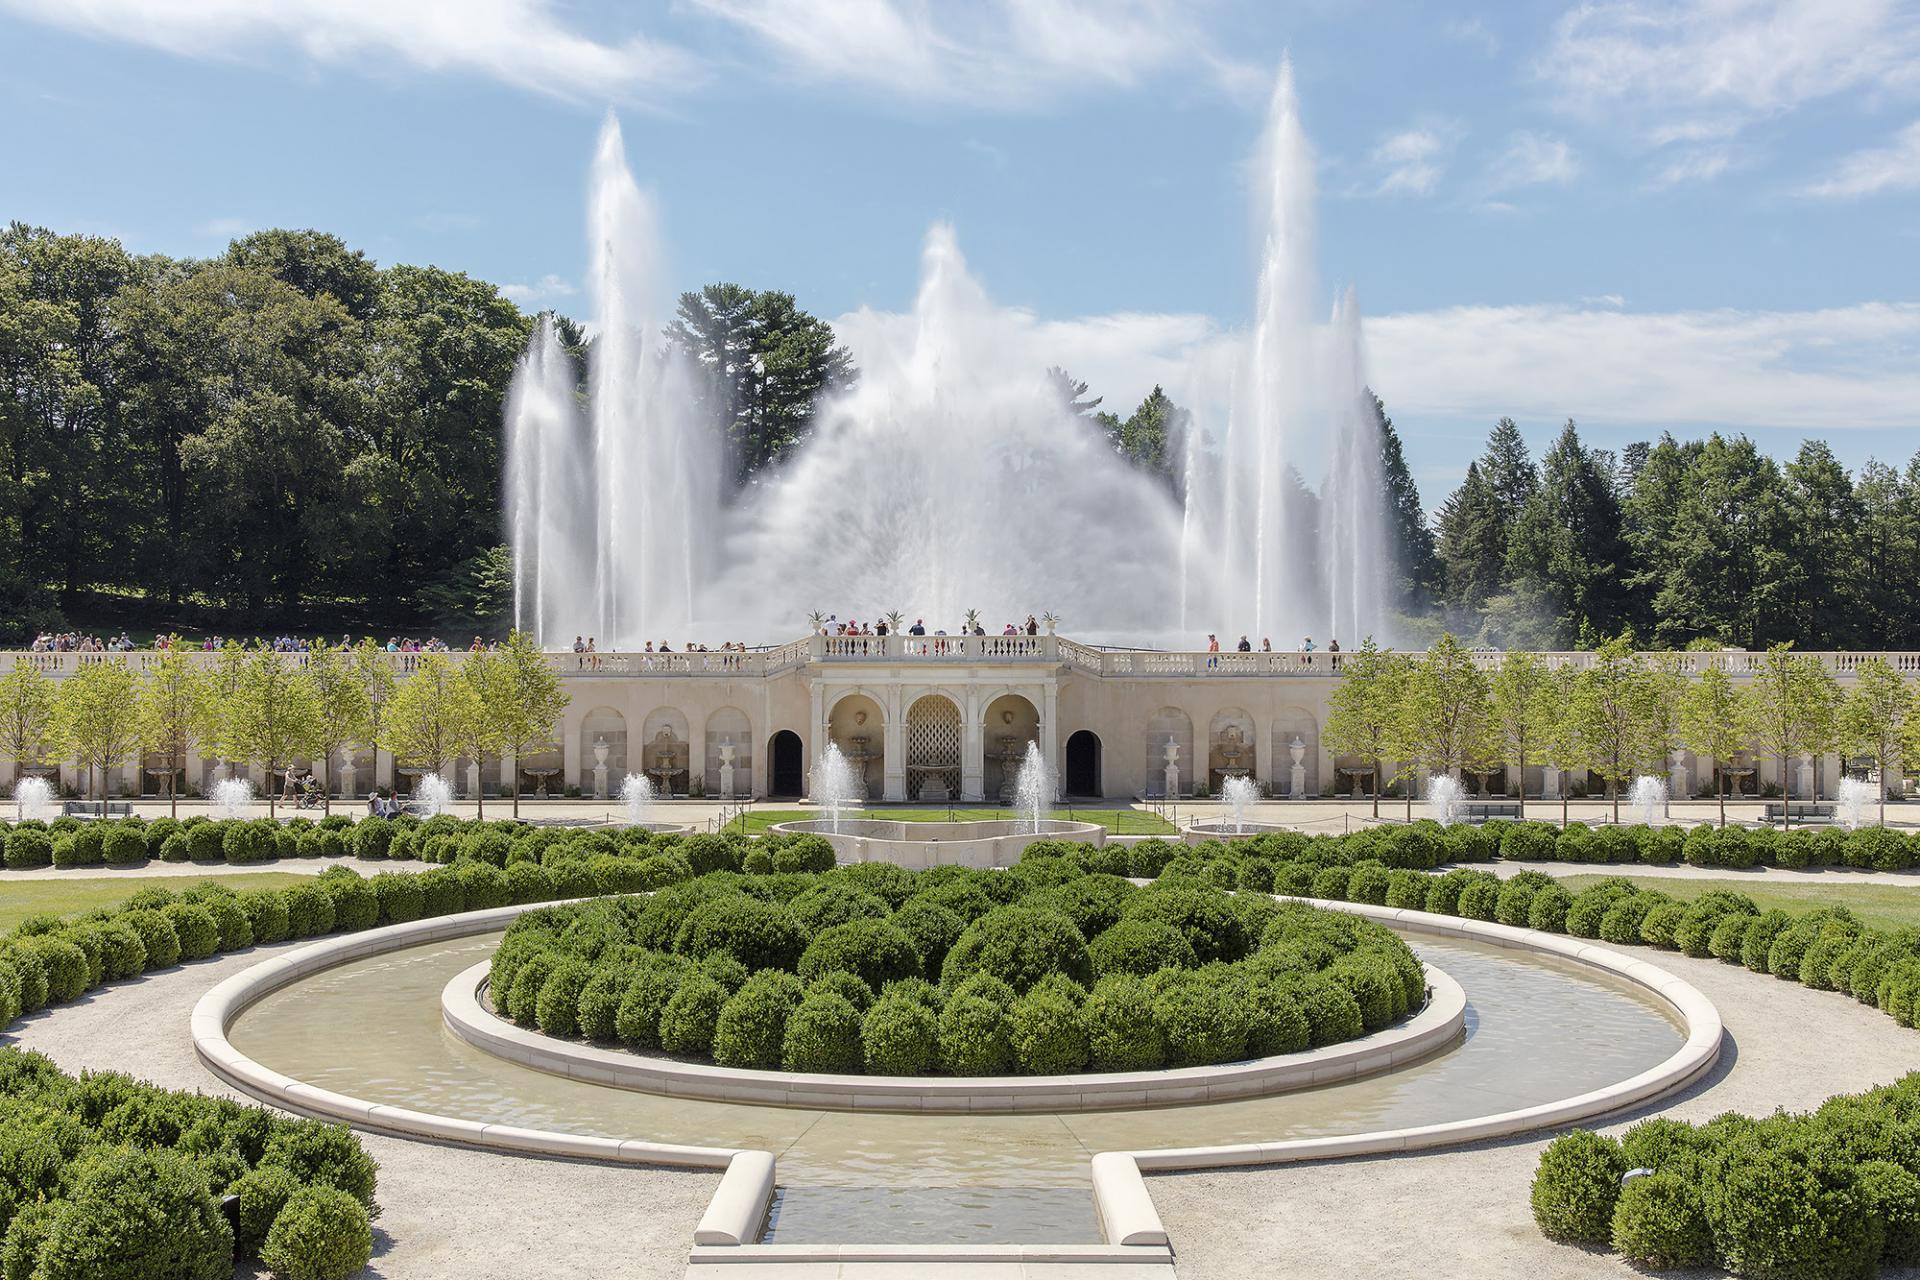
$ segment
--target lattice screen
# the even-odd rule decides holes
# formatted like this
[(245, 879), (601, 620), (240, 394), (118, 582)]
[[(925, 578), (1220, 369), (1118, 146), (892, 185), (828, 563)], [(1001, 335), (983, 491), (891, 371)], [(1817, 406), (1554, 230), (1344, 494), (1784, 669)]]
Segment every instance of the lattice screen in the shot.
[(921, 783), (937, 773), (943, 777), (950, 797), (958, 798), (960, 791), (960, 763), (961, 747), (959, 711), (953, 703), (944, 697), (929, 694), (917, 700), (909, 710), (907, 721), (907, 753), (909, 797), (919, 799)]

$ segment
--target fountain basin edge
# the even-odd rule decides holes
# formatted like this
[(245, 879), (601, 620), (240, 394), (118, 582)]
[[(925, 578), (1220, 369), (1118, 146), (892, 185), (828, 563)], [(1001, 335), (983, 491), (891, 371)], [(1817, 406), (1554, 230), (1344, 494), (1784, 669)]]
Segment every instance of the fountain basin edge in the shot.
[(1027, 846), (1039, 840), (1064, 839), (1100, 846), (1106, 842), (1107, 828), (1097, 823), (1052, 819), (1042, 820), (1035, 831), (1033, 822), (1017, 819), (993, 819), (946, 822), (913, 822), (886, 819), (848, 818), (839, 820), (811, 819), (775, 824), (769, 831), (779, 834), (813, 834), (825, 837), (834, 847), (836, 860), (842, 863), (887, 862), (914, 871), (945, 865), (957, 865), (983, 870), (1012, 866)]

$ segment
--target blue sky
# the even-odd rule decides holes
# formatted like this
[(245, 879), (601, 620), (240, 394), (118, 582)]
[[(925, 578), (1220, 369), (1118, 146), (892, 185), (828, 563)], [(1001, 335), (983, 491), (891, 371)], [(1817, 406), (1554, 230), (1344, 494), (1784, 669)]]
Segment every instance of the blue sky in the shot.
[(132, 250), (212, 255), (236, 232), (273, 224), (332, 230), (382, 261), (432, 262), (508, 284), (524, 304), (584, 312), (583, 180), (602, 113), (619, 112), (635, 173), (660, 196), (677, 286), (719, 278), (791, 290), (820, 315), (907, 306), (927, 226), (949, 219), (988, 290), (1116, 403), (1129, 404), (1197, 347), (1245, 324), (1255, 291), (1246, 168), (1275, 66), (1290, 50), (1319, 160), (1322, 274), (1327, 290), (1352, 282), (1368, 315), (1373, 380), (1405, 433), (1426, 501), (1437, 506), (1498, 414), (1518, 417), (1538, 447), (1570, 415), (1602, 444), (1714, 427), (1746, 431), (1777, 454), (1824, 434), (1849, 462), (1912, 456), (1920, 438), (1920, 4), (1881, 0), (1538, 0), (1489, 6), (1380, 0), (1177, 3), (1172, 0), (681, 0), (668, 4), (489, 0), (0, 0), (0, 109), (8, 123), (0, 215), (122, 238)]

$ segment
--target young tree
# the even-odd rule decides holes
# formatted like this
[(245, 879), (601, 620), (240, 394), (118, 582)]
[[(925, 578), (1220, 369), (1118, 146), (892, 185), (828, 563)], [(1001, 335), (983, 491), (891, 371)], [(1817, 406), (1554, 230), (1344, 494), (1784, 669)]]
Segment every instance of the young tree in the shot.
[(395, 677), (393, 657), (371, 638), (363, 638), (350, 652), (351, 667), (365, 697), (366, 707), (364, 724), (367, 743), (381, 747), (379, 737), (385, 708), (395, 690)]
[(1526, 768), (1539, 759), (1559, 711), (1551, 696), (1553, 684), (1550, 672), (1538, 654), (1517, 652), (1507, 654), (1489, 682), (1491, 728), (1498, 746), (1498, 754), (1519, 772), (1519, 818), (1525, 819)]
[(1724, 828), (1726, 821), (1726, 767), (1737, 753), (1747, 747), (1752, 739), (1752, 730), (1747, 718), (1747, 707), (1724, 667), (1710, 664), (1698, 677), (1687, 685), (1681, 697), (1679, 726), (1681, 739), (1698, 757), (1711, 757), (1716, 764), (1719, 825)]
[[(517, 760), (528, 747), (548, 742), (569, 701), (556, 674), (531, 636), (514, 630), (500, 649), (483, 657), (478, 653), (468, 660), (466, 676), (476, 689), (497, 749)], [(519, 818), (518, 763), (511, 788), (514, 818)]]
[(1650, 687), (1645, 665), (1633, 648), (1630, 636), (1622, 635), (1603, 643), (1574, 681), (1568, 713), (1580, 763), (1603, 777), (1612, 807), (1612, 821), (1619, 822), (1620, 785), (1634, 776), (1645, 760)]
[(330, 814), (330, 801), (334, 783), (334, 763), (338, 753), (372, 737), (370, 702), (367, 689), (355, 662), (353, 650), (321, 642), (310, 649), (305, 673), (312, 685), (319, 708), (318, 755), (325, 765), (327, 780), (322, 790), (323, 813)]
[(169, 815), (177, 816), (177, 781), (195, 741), (210, 734), (210, 679), (197, 655), (181, 649), (177, 643), (161, 651), (142, 676), (138, 694), (138, 729), (141, 745), (159, 755), (166, 762)]
[(296, 757), (318, 755), (323, 735), (322, 710), (315, 684), (283, 654), (264, 647), (250, 654), (228, 708), (228, 730), (236, 758), (260, 762), (268, 776), (269, 817), (275, 817), (278, 788), (272, 784), (273, 775), (290, 767)]
[(475, 689), (443, 653), (422, 654), (412, 674), (398, 684), (382, 708), (379, 725), (379, 744), (390, 752), (398, 765), (421, 768), (439, 774), (460, 757), (464, 743), (471, 740), (470, 721), (483, 715)]
[(1572, 774), (1575, 769), (1584, 768), (1585, 756), (1576, 719), (1572, 712), (1580, 672), (1569, 664), (1550, 669), (1542, 695), (1544, 708), (1541, 752), (1543, 764), (1560, 772), (1561, 824), (1564, 829), (1569, 821)]
[(123, 659), (115, 658), (83, 665), (61, 684), (57, 700), (54, 737), (87, 769), (87, 783), (90, 791), (94, 769), (101, 773), (100, 799), (106, 800), (107, 772), (137, 749), (139, 740), (134, 678)]
[(1358, 756), (1373, 768), (1372, 817), (1378, 820), (1380, 797), (1385, 785), (1384, 760), (1395, 752), (1401, 721), (1399, 706), (1407, 679), (1407, 659), (1402, 655), (1380, 648), (1369, 636), (1360, 648), (1344, 656), (1339, 681), (1331, 696), (1323, 737), (1331, 754)]
[[(468, 692), (464, 698), (469, 707), (469, 713), (457, 719), (453, 730), (457, 757), (466, 757), (483, 768), (485, 758), (500, 752), (502, 739), (499, 726), (492, 717), (486, 699), (486, 689), (499, 681), (494, 669), (500, 662), (493, 653), (483, 649), (469, 652), (461, 663), (457, 676)], [(484, 784), (474, 787), (477, 817), (484, 819)]]
[(1899, 753), (1915, 709), (1914, 691), (1907, 683), (1881, 656), (1862, 661), (1855, 669), (1855, 684), (1842, 703), (1838, 724), (1841, 746), (1848, 754), (1869, 756), (1873, 760), (1879, 781), (1879, 821), (1884, 827), (1886, 794), (1889, 768)]
[(14, 762), (16, 786), (24, 766), (43, 763), (58, 756), (55, 733), (57, 700), (54, 683), (35, 667), (17, 660), (15, 665), (0, 678), (0, 754)]
[(1487, 681), (1468, 651), (1448, 632), (1414, 663), (1401, 706), (1402, 738), (1411, 761), (1429, 773), (1450, 776), (1485, 763), (1492, 753)]
[(209, 751), (224, 763), (230, 763), (241, 756), (234, 744), (233, 711), (250, 659), (248, 650), (237, 641), (229, 639), (225, 642), (213, 660), (204, 670), (206, 702), (202, 724), (204, 753)]
[[(1820, 753), (1833, 747), (1840, 693), (1836, 680), (1813, 655), (1792, 653), (1789, 643), (1772, 645), (1745, 693), (1757, 743), (1779, 760), (1783, 802), (1792, 800), (1787, 761), (1794, 755)], [(1783, 828), (1790, 826), (1790, 803), (1783, 803)]]
[[(1667, 771), (1673, 758), (1686, 747), (1681, 720), (1681, 705), (1688, 682), (1679, 654), (1666, 653), (1654, 657), (1645, 668), (1643, 739), (1641, 755), (1644, 766), (1652, 773), (1659, 774)], [(1683, 801), (1688, 797), (1669, 797)]]

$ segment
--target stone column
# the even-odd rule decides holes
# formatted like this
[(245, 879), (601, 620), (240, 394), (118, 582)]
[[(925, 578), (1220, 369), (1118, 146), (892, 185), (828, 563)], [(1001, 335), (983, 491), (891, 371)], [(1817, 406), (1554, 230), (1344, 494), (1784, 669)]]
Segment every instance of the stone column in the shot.
[(969, 803), (981, 803), (984, 799), (984, 733), (982, 719), (984, 711), (977, 688), (968, 685), (961, 709), (962, 723), (961, 758), (961, 801)]
[(1057, 700), (1058, 684), (1051, 681), (1043, 686), (1040, 722), (1038, 728), (1042, 752), (1055, 780), (1055, 800), (1064, 796), (1065, 781), (1061, 753), (1062, 746), (1058, 724)]
[(884, 687), (883, 714), (883, 800), (900, 803), (907, 799), (906, 740), (905, 715), (901, 687), (897, 684), (890, 684)]

